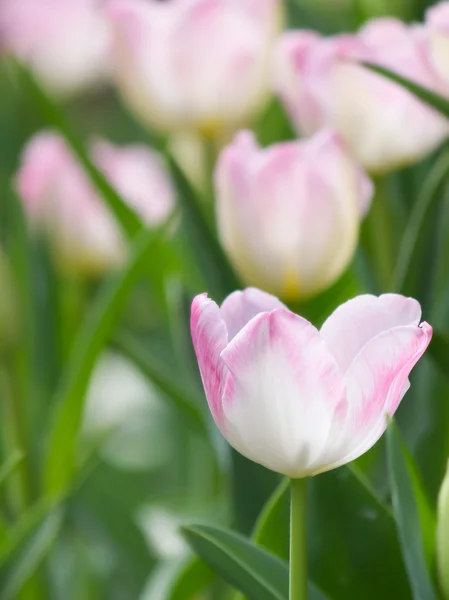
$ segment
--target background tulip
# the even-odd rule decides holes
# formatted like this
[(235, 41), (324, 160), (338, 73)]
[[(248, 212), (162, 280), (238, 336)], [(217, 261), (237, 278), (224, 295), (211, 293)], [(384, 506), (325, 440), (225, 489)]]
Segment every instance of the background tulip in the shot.
[(281, 143), (265, 149), (260, 148), (251, 133), (243, 132), (237, 135), (233, 143), (224, 149), (219, 159), (216, 174), (217, 213), (219, 232), (222, 242), (236, 268), (246, 283), (264, 288), (283, 297), (300, 298), (315, 294), (335, 281), (351, 260), (357, 243), (360, 220), (368, 209), (372, 193), (372, 183), (351, 159), (338, 135), (324, 130), (309, 141)]
[(270, 51), (280, 23), (280, 0), (176, 0), (169, 2), (147, 2), (143, 0), (111, 0), (109, 10), (114, 27), (114, 40), (116, 64), (116, 78), (127, 103), (139, 118), (151, 127), (163, 131), (187, 128), (198, 130), (205, 136), (219, 135), (224, 129), (244, 123), (258, 111), (267, 98), (269, 86), (268, 78)]
[(0, 0), (0, 47), (16, 55), (28, 63), (37, 76), (55, 93), (65, 96), (78, 92), (97, 84), (105, 79), (109, 74), (110, 30), (101, 6), (103, 0)]
[(393, 415), (409, 386), (408, 375), (431, 341), (432, 329), (427, 323), (420, 324), (421, 310), (418, 302), (399, 295), (388, 294), (378, 297), (367, 295), (359, 296), (340, 306), (327, 320), (319, 331), (304, 319), (287, 310), (276, 298), (252, 288), (229, 295), (220, 308), (205, 295), (198, 295), (192, 303), (191, 324), (192, 337), (209, 406), (216, 423), (229, 443), (247, 458), (292, 478), (299, 478), (332, 469), (355, 459), (371, 448), (386, 429), (388, 415)]
[[(120, 264), (124, 258), (126, 249), (125, 241), (114, 219), (103, 202), (97, 195), (86, 175), (65, 144), (62, 138), (50, 132), (44, 132), (35, 136), (28, 144), (23, 154), (22, 164), (16, 178), (16, 186), (30, 220), (39, 227), (44, 229), (53, 242), (56, 257), (66, 266), (88, 272), (100, 272), (108, 267)], [(98, 166), (122, 195), (139, 213), (148, 224), (160, 223), (173, 207), (174, 193), (161, 161), (155, 153), (143, 146), (132, 146), (118, 147), (103, 141), (97, 141), (92, 144), (91, 153)]]
[(445, 83), (446, 86), (449, 86), (449, 2), (442, 2), (431, 7), (427, 10), (425, 23), (430, 45), (431, 52), (430, 56), (439, 75)]
[(384, 66), (434, 91), (442, 91), (442, 85), (430, 62), (426, 31), (418, 26), (407, 26), (396, 19), (378, 19), (367, 23), (356, 36), (343, 35), (325, 39), (314, 32), (302, 31), (286, 33), (281, 39), (276, 52), (274, 76), (274, 85), (299, 131), (309, 135), (324, 126), (334, 127), (341, 133), (357, 160), (370, 171), (379, 173), (415, 162), (432, 150), (449, 134), (448, 121), (398, 85), (352, 62), (364, 60)]

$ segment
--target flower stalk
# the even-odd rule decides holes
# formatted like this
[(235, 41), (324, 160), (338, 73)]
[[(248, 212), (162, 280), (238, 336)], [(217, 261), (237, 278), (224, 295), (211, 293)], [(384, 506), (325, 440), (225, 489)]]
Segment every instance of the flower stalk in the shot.
[(307, 478), (291, 479), (291, 507), (290, 530), (290, 572), (289, 595), (289, 600), (307, 600), (307, 537), (306, 516), (307, 494)]

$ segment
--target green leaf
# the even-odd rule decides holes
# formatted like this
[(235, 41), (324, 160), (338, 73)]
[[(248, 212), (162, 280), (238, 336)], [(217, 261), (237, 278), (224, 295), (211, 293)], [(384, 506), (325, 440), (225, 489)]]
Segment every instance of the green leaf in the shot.
[(428, 349), (428, 353), (440, 370), (443, 375), (449, 378), (449, 332), (439, 331), (434, 330), (433, 333), (432, 340)]
[(419, 504), (423, 499), (416, 496), (416, 476), (411, 471), (409, 465), (410, 460), (405, 453), (402, 440), (394, 423), (390, 423), (387, 433), (387, 446), (390, 483), (392, 494), (394, 513), (403, 554), (412, 589), (414, 600), (437, 600), (437, 596), (431, 580), (430, 574), (426, 563), (422, 524), (419, 512)]
[[(185, 527), (183, 532), (189, 543), (198, 555), (231, 585), (243, 593), (250, 600), (288, 600), (288, 564), (276, 556), (255, 545), (241, 535), (226, 530), (204, 525)], [(308, 600), (330, 600), (315, 585), (309, 583)]]
[(172, 156), (167, 156), (167, 162), (177, 189), (179, 201), (182, 211), (183, 220), (193, 253), (208, 286), (208, 290), (215, 300), (219, 302), (228, 294), (242, 287), (230, 263), (215, 234), (211, 229), (199, 205), (196, 192)]
[(197, 401), (191, 392), (181, 387), (173, 377), (173, 373), (168, 371), (166, 367), (152, 354), (149, 348), (143, 347), (142, 343), (135, 340), (132, 335), (123, 332), (114, 336), (113, 341), (113, 346), (136, 366), (146, 378), (160, 390), (168, 400), (172, 402), (174, 406), (187, 420), (196, 430), (204, 433), (206, 429), (206, 418), (204, 413), (200, 409)]
[(47, 124), (57, 130), (64, 138), (73, 153), (80, 162), (100, 195), (106, 202), (127, 235), (132, 238), (142, 227), (141, 220), (135, 211), (126, 203), (122, 199), (99, 169), (97, 169), (90, 159), (88, 154), (68, 122), (62, 110), (42, 88), (28, 69), (18, 61), (13, 63), (19, 80), (23, 88), (39, 109)]
[(214, 580), (215, 576), (212, 570), (206, 565), (204, 561), (196, 557), (188, 561), (177, 575), (171, 586), (171, 589), (167, 600), (192, 600), (206, 590)]
[(282, 104), (278, 98), (272, 98), (262, 115), (255, 124), (254, 129), (257, 139), (261, 146), (266, 146), (283, 141), (291, 140), (295, 140), (298, 136), (294, 130), (293, 126)]
[(253, 544), (243, 537), (228, 531), (209, 526), (199, 525), (183, 529), (184, 536), (196, 553), (230, 584), (243, 593), (251, 600), (288, 600), (288, 568), (286, 563)]
[(449, 172), (449, 155), (445, 152), (435, 164), (431, 172), (425, 182), (411, 213), (401, 243), (394, 278), (394, 289), (400, 293), (409, 294), (415, 291), (412, 283), (417, 272), (417, 268), (429, 239), (430, 231), (430, 224), (441, 199), (441, 193), (446, 185)]
[(48, 515), (29, 535), (23, 538), (22, 542), (9, 557), (7, 568), (2, 570), (0, 580), (0, 595), (3, 600), (15, 600), (24, 586), (48, 554), (58, 534), (62, 520), (62, 514), (61, 510), (55, 510)]
[(399, 75), (388, 69), (369, 62), (362, 62), (363, 66), (397, 83), (412, 93), (417, 97), (436, 110), (444, 116), (449, 118), (449, 100), (418, 84), (405, 77)]
[(0, 467), (0, 489), (8, 479), (15, 471), (22, 461), (24, 457), (24, 453), (20, 450), (16, 450), (8, 457)]
[(252, 536), (254, 542), (285, 560), (288, 561), (289, 557), (289, 530), (288, 526), (290, 507), (290, 481), (287, 479), (283, 479), (266, 504), (257, 521)]
[(154, 251), (171, 226), (175, 215), (170, 218), (160, 229), (142, 231), (136, 239), (127, 264), (123, 270), (113, 275), (105, 283), (86, 316), (74, 343), (71, 359), (67, 365), (56, 399), (56, 412), (51, 427), (45, 472), (45, 484), (47, 492), (54, 496), (63, 493), (71, 479), (74, 468), (77, 435), (82, 421), (85, 394), (94, 365), (101, 351), (110, 337), (128, 297), (143, 267), (148, 265), (150, 255), (152, 261), (158, 261)]

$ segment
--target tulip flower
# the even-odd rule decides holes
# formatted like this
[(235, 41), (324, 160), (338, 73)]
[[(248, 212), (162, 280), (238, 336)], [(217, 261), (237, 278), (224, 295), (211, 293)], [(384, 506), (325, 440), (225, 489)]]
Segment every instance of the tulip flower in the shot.
[(230, 294), (219, 308), (205, 293), (194, 298), (191, 314), (191, 334), (209, 407), (216, 423), (227, 441), (244, 456), (264, 466), (294, 479), (312, 475), (332, 469), (356, 459), (372, 447), (386, 429), (388, 417), (394, 414), (409, 386), (409, 374), (430, 343), (433, 329), (426, 323), (421, 323), (421, 309), (418, 301), (395, 294), (359, 296), (341, 305), (318, 330), (306, 320), (288, 310), (277, 298), (256, 289), (250, 288)]
[(370, 181), (350, 157), (338, 135), (324, 130), (310, 140), (281, 143), (261, 150), (250, 132), (240, 132), (232, 144), (225, 148), (219, 159), (215, 176), (217, 203), (217, 221), (221, 241), (237, 271), (246, 283), (260, 287), (286, 298), (295, 299), (308, 297), (326, 288), (339, 277), (352, 259), (357, 244), (360, 221), (368, 209), (373, 189)]
[[(23, 154), (22, 163), (16, 178), (16, 187), (30, 221), (50, 237), (57, 259), (66, 267), (89, 273), (100, 273), (107, 268), (120, 265), (126, 256), (126, 244), (119, 227), (103, 201), (97, 194), (86, 175), (60, 136), (50, 132), (42, 132), (35, 136), (28, 144)], [(154, 152), (143, 146), (133, 146), (117, 147), (103, 141), (95, 141), (91, 147), (91, 153), (94, 161), (121, 195), (140, 215), (148, 225), (160, 223), (169, 214), (174, 202), (174, 192), (161, 160)]]
[(269, 93), (269, 76), (270, 54), (280, 23), (281, 0), (175, 0), (168, 2), (148, 2), (144, 0), (112, 0), (108, 7), (114, 31), (115, 69), (116, 79), (125, 100), (133, 112), (147, 125), (163, 132), (184, 129), (195, 130), (208, 137), (217, 137), (225, 130), (246, 122), (261, 108)]
[(370, 172), (381, 173), (415, 162), (437, 147), (449, 133), (449, 122), (398, 84), (355, 63), (363, 60), (381, 65), (438, 93), (445, 93), (442, 84), (431, 64), (426, 32), (422, 27), (414, 26), (408, 27), (396, 19), (378, 19), (368, 23), (357, 34), (324, 38), (313, 32), (301, 31), (287, 33), (280, 39), (275, 55), (274, 85), (298, 130), (308, 136), (324, 126), (332, 127), (340, 132), (356, 159)]
[(430, 54), (434, 67), (444, 82), (446, 86), (449, 86), (449, 2), (442, 2), (429, 8), (426, 12), (426, 16), (425, 23), (430, 45)]
[(29, 65), (39, 79), (53, 92), (61, 96), (67, 96), (82, 91), (103, 81), (109, 75), (110, 31), (109, 25), (101, 8), (101, 0), (0, 0), (0, 48), (17, 56)]

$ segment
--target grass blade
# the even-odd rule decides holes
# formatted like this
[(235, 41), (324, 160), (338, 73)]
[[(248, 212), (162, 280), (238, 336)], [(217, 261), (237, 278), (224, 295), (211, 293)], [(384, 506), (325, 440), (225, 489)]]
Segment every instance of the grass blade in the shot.
[(426, 561), (424, 537), (422, 528), (423, 522), (419, 510), (419, 499), (416, 488), (416, 479), (410, 469), (408, 456), (404, 451), (402, 439), (393, 421), (387, 431), (387, 448), (389, 473), (395, 518), (404, 559), (413, 593), (414, 600), (437, 600), (437, 596), (433, 586)]
[(73, 474), (75, 457), (76, 439), (81, 424), (85, 394), (94, 365), (101, 351), (111, 335), (121, 312), (138, 276), (159, 243), (171, 226), (175, 215), (170, 218), (160, 229), (142, 231), (136, 239), (128, 262), (124, 269), (110, 278), (104, 285), (87, 315), (75, 340), (71, 359), (68, 364), (55, 400), (56, 412), (51, 428), (45, 471), (45, 486), (48, 493), (54, 496), (58, 496), (63, 493)]
[(113, 346), (139, 369), (144, 376), (166, 396), (195, 429), (204, 432), (206, 428), (205, 417), (199, 407), (195, 398), (190, 392), (185, 390), (174, 380), (172, 375), (167, 370), (151, 353), (149, 349), (144, 347), (142, 343), (135, 340), (130, 334), (124, 333), (120, 333), (113, 337)]
[(384, 67), (368, 62), (362, 62), (363, 66), (397, 83), (408, 90), (418, 98), (436, 110), (444, 116), (449, 118), (449, 100), (422, 86)]

